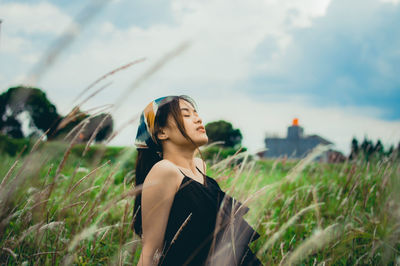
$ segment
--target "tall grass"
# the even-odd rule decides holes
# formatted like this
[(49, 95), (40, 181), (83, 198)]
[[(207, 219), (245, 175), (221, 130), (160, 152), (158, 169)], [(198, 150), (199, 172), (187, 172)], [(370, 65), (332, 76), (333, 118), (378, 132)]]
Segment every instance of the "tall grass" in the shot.
[[(299, 162), (276, 160), (262, 161), (250, 160), (246, 153), (240, 153), (223, 161), (209, 162), (207, 174), (218, 181), (222, 189), (249, 207), (250, 211), (244, 217), (262, 236), (250, 246), (264, 264), (395, 264), (399, 262), (400, 253), (400, 211), (399, 186), (400, 168), (396, 154), (385, 160), (366, 162), (361, 159), (340, 164), (317, 163), (309, 159), (316, 153)], [(0, 191), (0, 260), (2, 264), (99, 264), (136, 265), (140, 254), (142, 241), (129, 229), (132, 218), (133, 196), (141, 190), (134, 187), (128, 174), (122, 179), (118, 177), (125, 168), (134, 168), (133, 164), (128, 164), (136, 154), (133, 146), (122, 149), (113, 162), (70, 153), (70, 143), (43, 143), (24, 158), (2, 156), (0, 163), (1, 184)]]
[[(235, 154), (220, 162), (217, 157), (208, 162), (207, 174), (217, 180), (223, 190), (249, 207), (250, 211), (244, 217), (262, 236), (249, 246), (265, 265), (292, 264), (400, 264), (400, 184), (399, 156), (395, 153), (389, 158), (367, 162), (361, 156), (356, 160), (338, 164), (317, 163), (312, 160), (325, 148), (319, 147), (302, 161), (271, 160), (257, 161), (246, 152)], [(134, 186), (133, 160), (136, 155), (134, 147), (125, 147), (112, 156), (106, 156), (111, 148), (104, 145), (91, 145), (93, 138), (77, 153), (75, 147), (76, 136), (85, 128), (86, 119), (70, 132), (71, 141), (43, 142), (41, 138), (32, 147), (26, 156), (17, 155), (12, 157), (1, 154), (0, 167), (0, 264), (29, 264), (50, 265), (89, 264), (136, 265), (141, 251), (141, 239), (131, 231), (133, 197), (142, 190)], [(129, 86), (110, 109), (115, 111), (134, 89), (138, 87), (171, 60), (187, 49), (190, 43), (183, 43), (157, 61)], [(33, 74), (38, 81), (52, 65), (42, 62), (53, 62), (63, 50), (76, 36), (63, 35), (45, 55)], [(80, 97), (109, 76), (142, 61), (137, 60), (107, 73), (96, 80), (83, 91), (74, 102), (78, 102)], [(66, 118), (65, 123), (75, 115), (77, 108), (104, 89), (107, 85), (96, 90), (74, 107)], [(106, 144), (122, 131), (125, 126), (136, 120), (137, 116), (130, 118), (107, 139)], [(88, 7), (94, 15), (99, 9)], [(82, 27), (87, 22), (78, 19)]]

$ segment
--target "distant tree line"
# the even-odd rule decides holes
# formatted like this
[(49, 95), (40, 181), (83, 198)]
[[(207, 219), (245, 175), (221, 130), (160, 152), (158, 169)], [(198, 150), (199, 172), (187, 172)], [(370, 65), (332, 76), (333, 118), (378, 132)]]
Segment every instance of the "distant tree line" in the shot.
[[(19, 148), (19, 143), (24, 143), (25, 139), (37, 138), (45, 133), (46, 140), (64, 139), (68, 141), (72, 139), (80, 130), (80, 134), (76, 139), (76, 143), (88, 141), (92, 138), (96, 142), (101, 142), (113, 133), (113, 120), (110, 114), (102, 113), (92, 116), (76, 107), (70, 113), (65, 116), (59, 114), (55, 105), (49, 101), (45, 92), (38, 88), (21, 86), (12, 87), (0, 95), (0, 150), (14, 154)], [(23, 127), (23, 122), (28, 125)]]
[[(31, 143), (31, 139), (35, 139), (45, 133), (47, 141), (62, 139), (69, 141), (73, 138), (83, 125), (84, 120), (87, 120), (85, 126), (81, 131), (76, 141), (82, 143), (88, 141), (91, 137), (96, 142), (100, 142), (108, 138), (113, 133), (113, 120), (111, 115), (103, 113), (91, 116), (76, 107), (68, 114), (63, 116), (58, 113), (56, 107), (47, 97), (45, 92), (38, 88), (21, 86), (9, 88), (6, 92), (0, 94), (0, 152), (5, 152), (13, 156), (17, 154), (25, 146), (30, 147)], [(231, 123), (223, 120), (220, 120), (208, 123), (205, 126), (210, 143), (218, 143), (208, 148), (204, 153), (205, 159), (212, 159), (216, 157), (222, 159), (234, 154), (240, 149), (240, 153), (248, 149), (241, 146), (242, 136), (240, 129), (234, 128)], [(28, 123), (28, 127), (23, 129), (23, 123)]]
[[(10, 88), (5, 92), (0, 95), (0, 133), (9, 137), (18, 139), (42, 134), (46, 132), (47, 139), (50, 140), (64, 136), (85, 119), (89, 119), (80, 139), (82, 141), (89, 140), (92, 134), (96, 133), (95, 140), (99, 142), (103, 140), (111, 134), (113, 129), (113, 120), (111, 116), (103, 113), (90, 117), (90, 115), (75, 108), (71, 113), (66, 116), (61, 116), (57, 111), (56, 106), (47, 99), (46, 93), (38, 88), (20, 86)], [(29, 135), (24, 134), (22, 126), (23, 118), (20, 116), (25, 113), (28, 117), (28, 125)], [(98, 125), (99, 129), (95, 132)]]
[(374, 145), (373, 140), (369, 140), (366, 136), (360, 144), (354, 136), (351, 142), (351, 151), (348, 159), (355, 159), (362, 156), (368, 161), (374, 158), (379, 160), (385, 157), (389, 157), (393, 154), (396, 153), (397, 156), (400, 157), (400, 141), (395, 149), (394, 145), (392, 145), (386, 150), (380, 139), (379, 138)]

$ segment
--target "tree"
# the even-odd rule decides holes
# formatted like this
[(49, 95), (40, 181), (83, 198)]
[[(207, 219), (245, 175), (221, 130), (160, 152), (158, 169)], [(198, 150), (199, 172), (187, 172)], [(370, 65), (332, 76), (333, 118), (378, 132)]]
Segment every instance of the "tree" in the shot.
[(367, 139), (365, 136), (364, 139), (360, 147), (365, 157), (366, 161), (369, 161), (370, 157), (372, 154), (374, 150), (374, 147), (372, 141)]
[(112, 115), (105, 114), (103, 113), (98, 115), (91, 118), (90, 119), (85, 132), (87, 136), (90, 136), (95, 133), (97, 127), (99, 127), (98, 131), (95, 138), (96, 142), (100, 142), (104, 140), (109, 136), (110, 136), (113, 131), (113, 120), (111, 116)]
[(400, 142), (399, 142), (396, 149), (397, 155), (399, 159), (400, 157)]
[[(106, 114), (102, 113), (98, 115), (91, 117), (87, 113), (80, 111), (80, 109), (76, 107), (66, 116), (63, 119), (58, 125), (56, 132), (53, 138), (62, 138), (69, 134), (74, 129), (74, 133), (70, 134), (66, 141), (71, 141), (79, 130), (84, 127), (82, 130), (76, 141), (79, 142), (84, 142), (90, 140), (93, 134), (96, 134), (95, 139), (96, 142), (100, 142), (104, 140), (113, 133), (113, 120), (110, 114)], [(88, 119), (87, 124), (84, 126), (82, 122), (86, 119)]]
[(387, 157), (392, 156), (390, 155), (394, 152), (394, 148), (393, 144), (392, 144), (389, 149), (385, 154)]
[(7, 89), (7, 91), (0, 95), (0, 101), (1, 105), (0, 110), (0, 131), (4, 134), (14, 138), (20, 138), (24, 137), (21, 127), (21, 122), (19, 117), (23, 112), (27, 112), (30, 118), (30, 122), (29, 125), (31, 130), (36, 131), (41, 131), (45, 132), (48, 128), (50, 134), (54, 130), (57, 123), (61, 117), (57, 112), (56, 108), (47, 98), (45, 93), (39, 89), (31, 87), (18, 86)]
[(241, 145), (242, 137), (242, 135), (239, 129), (234, 129), (231, 123), (227, 122), (223, 120), (213, 122), (209, 123), (205, 126), (208, 138), (209, 138), (209, 142), (222, 141), (225, 143), (221, 146), (227, 147), (231, 147), (235, 148), (237, 145)]
[(372, 141), (366, 138), (364, 138), (363, 142), (362, 142), (360, 147), (363, 152), (367, 154), (373, 153), (372, 152), (373, 150), (373, 146)]
[(374, 148), (373, 149), (374, 153), (376, 153), (379, 159), (380, 158), (383, 156), (384, 152), (384, 148), (383, 144), (382, 144), (380, 139), (378, 139)]
[(62, 137), (66, 135), (76, 126), (85, 119), (88, 118), (88, 123), (79, 137), (78, 141), (82, 142), (90, 139), (93, 134), (96, 134), (95, 141), (100, 142), (109, 136), (113, 130), (113, 120), (111, 115), (102, 113), (96, 116), (89, 118), (89, 114), (80, 111), (79, 107), (75, 107), (67, 116), (63, 117), (58, 114), (55, 105), (50, 102), (43, 91), (37, 88), (29, 87), (20, 86), (10, 88), (0, 96), (0, 132), (12, 138), (22, 138), (26, 137), (22, 131), (20, 117), (22, 113), (27, 112), (30, 120), (29, 123), (30, 130), (34, 132), (28, 135), (38, 133), (47, 132), (47, 139), (50, 140)]
[(359, 152), (359, 148), (358, 141), (355, 137), (352, 139), (351, 146), (351, 150), (350, 154), (349, 159), (355, 159), (357, 156)]

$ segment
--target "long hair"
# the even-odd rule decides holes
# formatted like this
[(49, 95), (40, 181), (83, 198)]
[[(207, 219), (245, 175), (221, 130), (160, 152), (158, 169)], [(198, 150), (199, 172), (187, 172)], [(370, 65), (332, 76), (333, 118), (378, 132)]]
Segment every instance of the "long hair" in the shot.
[[(157, 147), (155, 148), (138, 149), (137, 159), (135, 165), (135, 183), (136, 187), (142, 185), (147, 175), (153, 166), (158, 162), (162, 160), (162, 146), (160, 141), (157, 136), (161, 128), (167, 126), (168, 117), (170, 116), (175, 122), (179, 130), (185, 138), (189, 140), (197, 149), (201, 157), (203, 157), (196, 143), (190, 138), (186, 132), (179, 104), (179, 99), (182, 99), (188, 102), (195, 108), (193, 99), (185, 95), (181, 95), (169, 102), (159, 107), (155, 117), (154, 128), (154, 136), (156, 141)], [(132, 230), (134, 230), (136, 234), (142, 237), (142, 223), (141, 200), (141, 192), (135, 196), (133, 213)]]

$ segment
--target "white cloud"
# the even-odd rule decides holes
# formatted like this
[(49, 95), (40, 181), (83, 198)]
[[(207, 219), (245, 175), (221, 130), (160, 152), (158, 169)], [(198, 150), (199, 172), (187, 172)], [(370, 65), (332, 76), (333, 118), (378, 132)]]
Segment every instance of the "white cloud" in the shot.
[[(48, 73), (48, 78), (43, 81), (44, 87), (63, 89), (63, 85), (59, 85), (59, 80), (65, 79), (70, 83), (64, 87), (74, 88), (81, 87), (89, 83), (88, 76), (103, 73), (130, 60), (146, 56), (149, 65), (173, 47), (185, 40), (192, 40), (192, 45), (188, 51), (175, 60), (154, 77), (163, 88), (172, 87), (189, 87), (206, 90), (210, 86), (221, 89), (229, 89), (237, 82), (249, 76), (249, 72), (253, 70), (249, 59), (254, 50), (267, 34), (273, 35), (282, 48), (291, 40), (282, 28), (289, 9), (299, 8), (298, 15), (304, 18), (317, 16), (323, 13), (320, 2), (329, 3), (329, 1), (307, 1), (302, 6), (293, 1), (268, 2), (256, 0), (243, 2), (219, 1), (208, 1), (202, 2), (177, 0), (172, 2), (173, 10), (173, 15), (177, 23), (172, 25), (165, 25), (157, 24), (145, 29), (135, 26), (124, 29), (119, 29), (109, 20), (92, 29), (90, 38), (80, 38), (73, 52), (66, 56), (62, 63), (57, 65), (56, 69)], [(123, 86), (127, 86), (135, 76), (136, 72), (131, 77), (119, 82)]]
[(381, 0), (382, 2), (386, 2), (395, 4), (399, 4), (400, 2), (400, 0)]
[(10, 36), (2, 34), (4, 35), (0, 37), (1, 39), (0, 51), (4, 53), (14, 53), (16, 54), (23, 49), (26, 49), (28, 44), (25, 39), (17, 36)]
[(0, 84), (2, 89), (15, 85), (16, 82), (21, 82), (20, 77), (25, 76), (37, 62), (41, 55), (49, 45), (51, 41), (64, 31), (68, 26), (72, 29), (75, 24), (72, 21), (71, 17), (66, 14), (58, 7), (53, 4), (46, 2), (41, 2), (36, 4), (8, 2), (9, 3), (0, 3), (0, 17), (2, 20), (0, 42), (0, 59), (0, 71), (6, 74), (7, 79), (3, 79)]
[(110, 22), (104, 22), (100, 27), (100, 34), (103, 35), (111, 34), (115, 32), (116, 30), (115, 26)]
[(47, 2), (42, 2), (38, 4), (9, 3), (0, 4), (0, 16), (3, 21), (2, 26), (5, 31), (10, 34), (27, 34), (31, 35), (36, 34), (58, 34), (72, 21), (70, 17), (64, 13), (56, 6)]

